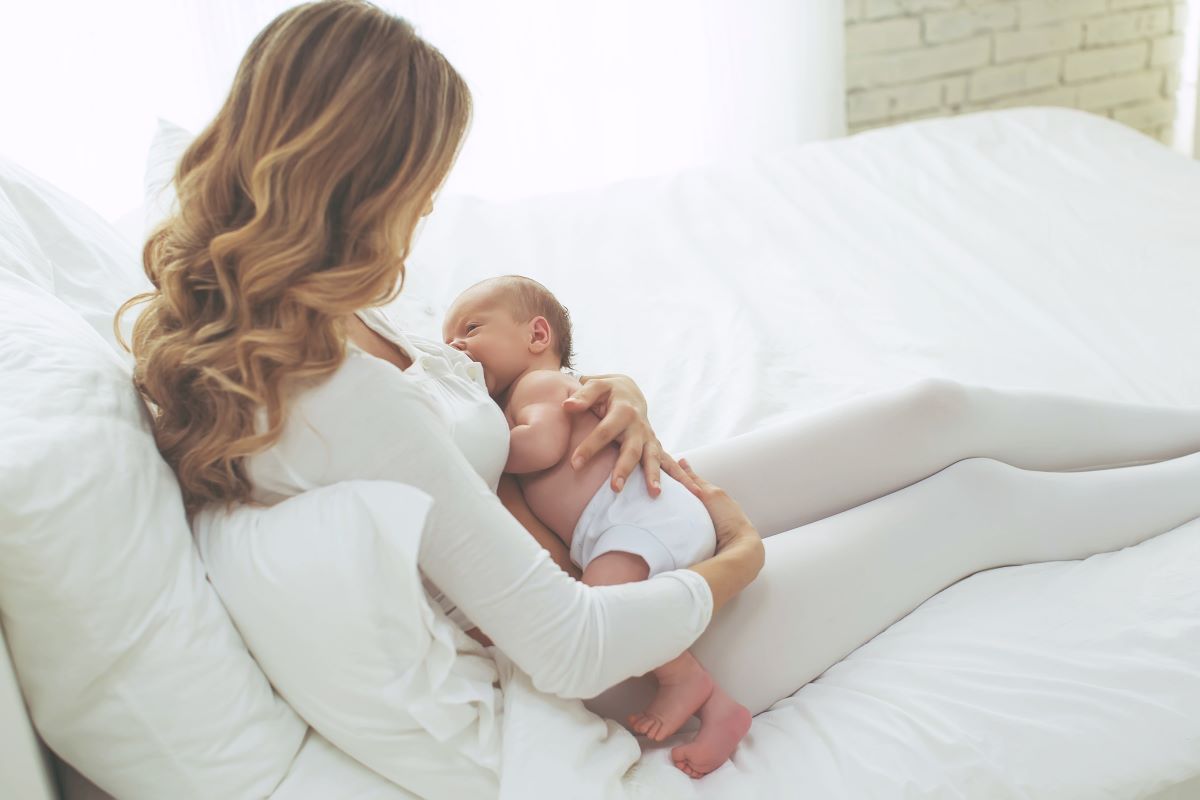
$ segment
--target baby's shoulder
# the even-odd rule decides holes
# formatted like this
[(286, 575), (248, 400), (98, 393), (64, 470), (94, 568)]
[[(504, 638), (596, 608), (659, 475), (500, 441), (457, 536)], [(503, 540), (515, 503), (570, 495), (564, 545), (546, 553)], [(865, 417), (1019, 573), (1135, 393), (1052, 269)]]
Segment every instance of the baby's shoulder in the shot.
[(520, 394), (540, 396), (548, 394), (557, 394), (563, 391), (574, 392), (580, 385), (579, 381), (572, 375), (561, 371), (548, 369), (531, 370), (524, 375), (514, 384), (513, 393), (514, 397)]
[(578, 389), (581, 384), (573, 375), (555, 370), (546, 369), (531, 371), (520, 377), (514, 384), (510, 393), (509, 407), (519, 408), (531, 403), (560, 401)]

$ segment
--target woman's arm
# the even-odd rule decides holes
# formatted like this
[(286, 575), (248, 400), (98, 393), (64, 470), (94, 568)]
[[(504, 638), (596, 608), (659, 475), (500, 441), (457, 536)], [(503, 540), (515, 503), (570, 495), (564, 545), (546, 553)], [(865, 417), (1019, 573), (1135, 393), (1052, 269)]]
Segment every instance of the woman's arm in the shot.
[[(578, 581), (583, 573), (570, 559), (568, 549), (561, 539), (536, 516), (525, 500), (521, 486), (514, 476), (506, 473), (502, 475), (499, 482), (497, 494), (505, 508), (523, 525), (530, 534), (550, 555), (557, 565)], [(465, 632), (485, 646), (491, 646), (493, 642), (479, 628), (475, 627)]]
[(698, 487), (694, 492), (703, 502), (713, 521), (717, 539), (716, 556), (693, 565), (691, 569), (705, 578), (712, 592), (714, 613), (755, 579), (765, 563), (765, 549), (758, 531), (749, 521), (740, 505), (723, 490), (695, 473), (685, 458), (678, 462)]
[(434, 400), (384, 361), (360, 360), (352, 372), (341, 374), (335, 396), (303, 406), (302, 413), (324, 442), (338, 441), (338, 456), (327, 469), (326, 481), (356, 478), (393, 480), (414, 486), (434, 498), (417, 553), (422, 574), (525, 673), (537, 688), (564, 697), (592, 697), (625, 679), (646, 673), (677, 656), (693, 644), (711, 619), (713, 595), (703, 576), (686, 568), (661, 573), (643, 582), (591, 587), (569, 576), (506, 508), (458, 448)]

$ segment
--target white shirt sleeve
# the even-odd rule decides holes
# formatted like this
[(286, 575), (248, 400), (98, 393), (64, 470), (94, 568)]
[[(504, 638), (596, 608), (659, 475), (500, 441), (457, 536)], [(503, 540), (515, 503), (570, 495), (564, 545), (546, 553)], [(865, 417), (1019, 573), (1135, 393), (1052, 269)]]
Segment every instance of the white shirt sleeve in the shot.
[(378, 369), (354, 372), (346, 388), (351, 397), (329, 431), (341, 452), (355, 454), (351, 462), (339, 458), (349, 478), (389, 479), (412, 485), (430, 494), (434, 501), (419, 552), (419, 569), (525, 673), (537, 689), (564, 697), (589, 698), (630, 677), (640, 675), (666, 663), (690, 647), (708, 625), (712, 612), (712, 592), (703, 577), (687, 568), (660, 573), (646, 581), (601, 587), (589, 587), (566, 574), (503, 505), (455, 444), (432, 399), (392, 367), (381, 363)]

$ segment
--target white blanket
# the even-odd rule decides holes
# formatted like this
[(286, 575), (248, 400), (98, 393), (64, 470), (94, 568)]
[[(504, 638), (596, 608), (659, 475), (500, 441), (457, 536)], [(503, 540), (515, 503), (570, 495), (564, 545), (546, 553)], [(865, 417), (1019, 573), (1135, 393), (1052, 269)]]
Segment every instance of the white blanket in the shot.
[[(468, 283), (514, 271), (545, 282), (572, 311), (580, 371), (630, 373), (646, 391), (655, 428), (673, 453), (920, 376), (937, 374), (989, 385), (1049, 389), (1123, 400), (1184, 405), (1200, 403), (1200, 166), (1107, 119), (1059, 109), (1021, 109), (922, 122), (768, 153), (664, 178), (634, 181), (591, 192), (499, 205), (461, 197), (441, 198), (410, 259), (410, 282), (391, 311), (413, 329), (436, 337), (445, 305)], [(1194, 522), (1115, 554), (984, 571), (948, 587), (814, 681), (761, 715), (729, 764), (697, 783), (670, 766), (668, 752), (684, 735), (652, 748), (621, 784), (620, 773), (635, 758), (620, 730), (576, 718), (578, 707), (528, 699), (523, 676), (506, 669), (506, 797), (564, 796), (896, 798), (1005, 798), (1186, 797), (1200, 779), (1200, 532)], [(588, 747), (605, 749), (604, 758), (588, 759)]]
[(630, 373), (647, 392), (654, 425), (668, 451), (685, 451), (796, 413), (931, 374), (991, 385), (1051, 389), (1123, 400), (1185, 404), (1200, 402), (1196, 301), (1200, 294), (1200, 166), (1131, 129), (1094, 115), (1060, 109), (1023, 109), (925, 121), (796, 147), (664, 178), (632, 181), (604, 189), (503, 205), (450, 196), (441, 200), (418, 240), (398, 314), (420, 332), (437, 336), (444, 307), (465, 285), (488, 276), (514, 271), (544, 282), (571, 311), (581, 371)]

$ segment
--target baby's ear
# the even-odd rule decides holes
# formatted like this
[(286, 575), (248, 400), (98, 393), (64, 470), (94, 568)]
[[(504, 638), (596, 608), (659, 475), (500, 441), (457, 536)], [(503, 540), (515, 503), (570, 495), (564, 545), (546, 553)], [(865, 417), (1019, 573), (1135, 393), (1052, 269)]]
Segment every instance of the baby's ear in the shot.
[(543, 343), (549, 347), (553, 342), (553, 332), (551, 326), (545, 317), (539, 315), (534, 317), (529, 324), (532, 337), (532, 343)]

